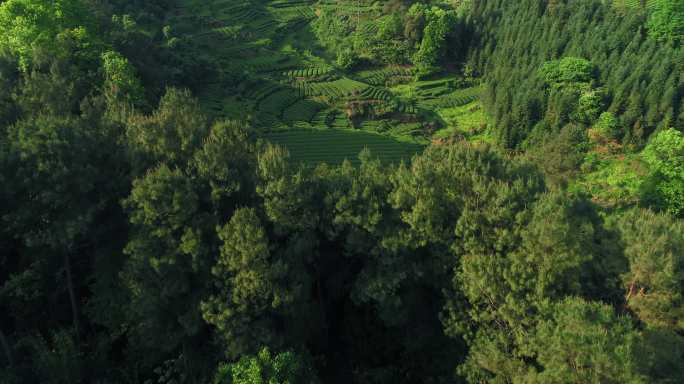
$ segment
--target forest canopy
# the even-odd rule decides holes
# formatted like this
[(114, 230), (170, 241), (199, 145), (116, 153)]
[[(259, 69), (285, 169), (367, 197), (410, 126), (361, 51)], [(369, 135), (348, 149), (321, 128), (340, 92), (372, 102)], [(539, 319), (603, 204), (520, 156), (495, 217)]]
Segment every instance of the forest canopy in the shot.
[(0, 383), (213, 383), (218, 384), (293, 383), (684, 383), (684, 3), (680, 0), (623, 1), (619, 0), (210, 0), (0, 0)]

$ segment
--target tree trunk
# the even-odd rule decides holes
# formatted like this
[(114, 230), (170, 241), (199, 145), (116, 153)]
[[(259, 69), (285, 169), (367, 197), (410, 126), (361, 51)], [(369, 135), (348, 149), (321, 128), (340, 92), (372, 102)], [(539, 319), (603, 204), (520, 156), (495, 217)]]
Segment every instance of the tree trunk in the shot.
[(67, 283), (68, 290), (71, 304), (73, 324), (77, 342), (79, 340), (79, 336), (80, 328), (79, 330), (78, 310), (76, 296), (74, 290), (72, 277), (71, 270), (69, 253), (67, 252), (65, 255), (64, 264), (66, 273)]
[(2, 348), (6, 356), (8, 363), (9, 367), (13, 366), (13, 360), (11, 352), (8, 344), (4, 334), (2, 330), (0, 330), (0, 345)]

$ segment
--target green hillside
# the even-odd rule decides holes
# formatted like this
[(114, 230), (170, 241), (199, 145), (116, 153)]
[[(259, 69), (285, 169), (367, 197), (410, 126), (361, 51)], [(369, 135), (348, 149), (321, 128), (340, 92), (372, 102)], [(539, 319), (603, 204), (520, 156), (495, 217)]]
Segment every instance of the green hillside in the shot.
[[(373, 34), (377, 27), (373, 19), (382, 16), (382, 7), (367, 2), (341, 1), (318, 2), (308, 1), (252, 1), (232, 2), (228, 7), (221, 1), (185, 1), (174, 13), (169, 22), (178, 38), (191, 41), (196, 48), (211, 53), (216, 60), (217, 74), (196, 86), (204, 110), (213, 118), (249, 120), (258, 134), (269, 138), (269, 132), (308, 129), (331, 129), (351, 133), (359, 130), (385, 135), (389, 143), (393, 139), (418, 144), (408, 148), (420, 148), (431, 141), (433, 132), (442, 129), (453, 130), (457, 122), (446, 123), (437, 113), (434, 101), (449, 93), (451, 107), (476, 102), (480, 93), (461, 79), (448, 74), (431, 84), (416, 81), (416, 70), (411, 63), (383, 65), (367, 64), (349, 69), (341, 68), (318, 44), (310, 23), (322, 12), (333, 12), (359, 33)], [(356, 159), (359, 146), (340, 146), (331, 141), (326, 147), (334, 158)], [(414, 87), (418, 90), (411, 95), (393, 90), (400, 85)], [(382, 152), (376, 154), (384, 160), (394, 160), (396, 156)], [(459, 99), (460, 89), (466, 89), (467, 97)], [(320, 141), (312, 136), (312, 145), (319, 145)], [(304, 154), (294, 154), (298, 158), (309, 158)], [(460, 127), (467, 131), (478, 127)], [(349, 141), (359, 140), (356, 134)], [(290, 151), (297, 151), (301, 147), (295, 146)]]

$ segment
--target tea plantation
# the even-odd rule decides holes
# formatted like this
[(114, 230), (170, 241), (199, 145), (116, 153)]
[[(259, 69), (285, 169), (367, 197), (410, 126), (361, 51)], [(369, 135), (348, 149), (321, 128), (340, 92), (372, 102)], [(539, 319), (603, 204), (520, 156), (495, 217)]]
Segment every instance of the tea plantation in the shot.
[[(356, 160), (359, 151), (366, 146), (385, 162), (392, 162), (421, 151), (438, 131), (443, 131), (438, 136), (443, 137), (456, 130), (453, 120), (443, 120), (437, 109), (457, 107), (478, 101), (482, 89), (456, 75), (448, 74), (434, 76), (428, 81), (418, 81), (416, 67), (404, 64), (366, 64), (347, 69), (339, 65), (326, 48), (318, 45), (310, 23), (322, 12), (333, 12), (365, 33), (374, 33), (377, 26), (373, 21), (382, 11), (368, 1), (248, 0), (229, 1), (223, 0), (202, 1), (186, 0), (169, 22), (182, 39), (187, 39), (216, 59), (216, 73), (197, 89), (203, 108), (213, 119), (232, 119), (250, 122), (257, 135), (287, 146), (295, 159), (314, 162), (321, 161), (339, 162), (343, 159)], [(461, 127), (460, 131), (470, 132), (472, 127)], [(411, 88), (411, 93), (403, 92), (402, 86)]]

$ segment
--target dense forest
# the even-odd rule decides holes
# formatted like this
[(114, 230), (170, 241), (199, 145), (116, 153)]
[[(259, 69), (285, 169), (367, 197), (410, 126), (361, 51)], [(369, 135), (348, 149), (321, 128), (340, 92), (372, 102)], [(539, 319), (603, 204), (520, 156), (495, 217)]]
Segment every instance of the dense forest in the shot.
[(684, 0), (0, 0), (0, 383), (173, 383), (177, 384), (342, 383), (636, 383), (676, 384), (684, 378)]

